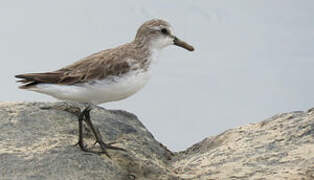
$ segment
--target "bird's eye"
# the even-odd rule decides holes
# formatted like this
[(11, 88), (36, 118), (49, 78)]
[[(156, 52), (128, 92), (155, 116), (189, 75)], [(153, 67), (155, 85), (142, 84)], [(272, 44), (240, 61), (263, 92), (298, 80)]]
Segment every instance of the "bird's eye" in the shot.
[(168, 30), (166, 28), (162, 28), (161, 31), (161, 33), (166, 35), (169, 34)]

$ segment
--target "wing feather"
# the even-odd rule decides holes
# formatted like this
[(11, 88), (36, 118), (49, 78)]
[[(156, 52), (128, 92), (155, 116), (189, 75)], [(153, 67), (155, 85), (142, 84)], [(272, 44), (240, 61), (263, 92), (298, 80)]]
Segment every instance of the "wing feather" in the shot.
[(40, 83), (48, 83), (66, 85), (73, 85), (73, 84), (86, 82), (94, 79), (96, 80), (105, 78), (111, 75), (119, 75), (125, 73), (130, 69), (130, 65), (125, 61), (123, 57), (117, 55), (113, 56), (111, 50), (105, 50), (85, 58), (73, 64), (52, 72), (36, 73), (21, 74), (14, 76), (19, 79), (21, 79), (17, 81), (24, 84), (19, 88), (26, 89)]

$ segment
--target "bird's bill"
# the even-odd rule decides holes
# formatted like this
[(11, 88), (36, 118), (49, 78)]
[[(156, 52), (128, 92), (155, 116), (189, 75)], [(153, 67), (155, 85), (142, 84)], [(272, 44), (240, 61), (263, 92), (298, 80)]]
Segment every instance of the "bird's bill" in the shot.
[(191, 45), (183, 41), (176, 37), (174, 37), (174, 41), (173, 39), (174, 45), (181, 47), (190, 51), (194, 51), (194, 47)]

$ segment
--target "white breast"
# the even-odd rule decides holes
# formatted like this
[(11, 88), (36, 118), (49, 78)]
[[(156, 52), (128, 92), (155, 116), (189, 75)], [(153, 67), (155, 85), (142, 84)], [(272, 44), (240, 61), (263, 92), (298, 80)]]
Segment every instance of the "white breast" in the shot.
[(115, 101), (123, 99), (128, 97), (132, 95), (145, 86), (151, 76), (151, 72), (149, 71), (135, 70), (118, 77), (111, 76), (105, 79), (101, 80), (97, 80), (89, 82), (72, 85), (67, 85), (45, 84), (38, 84), (35, 88), (29, 89), (31, 90), (50, 95), (58, 99), (89, 103), (99, 104), (111, 101)]

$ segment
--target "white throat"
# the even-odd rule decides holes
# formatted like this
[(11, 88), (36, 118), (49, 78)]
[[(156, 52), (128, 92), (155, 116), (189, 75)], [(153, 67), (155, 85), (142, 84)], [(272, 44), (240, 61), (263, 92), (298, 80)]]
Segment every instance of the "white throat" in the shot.
[(173, 39), (169, 37), (165, 37), (161, 38), (155, 39), (151, 42), (150, 46), (151, 56), (149, 60), (150, 60), (152, 64), (154, 64), (158, 62), (158, 59), (161, 53), (162, 49), (163, 49), (168, 46), (173, 44)]
[(159, 61), (159, 59), (161, 52), (162, 49), (152, 49), (151, 52), (151, 56), (150, 54), (149, 60), (151, 63), (152, 64), (157, 64)]

